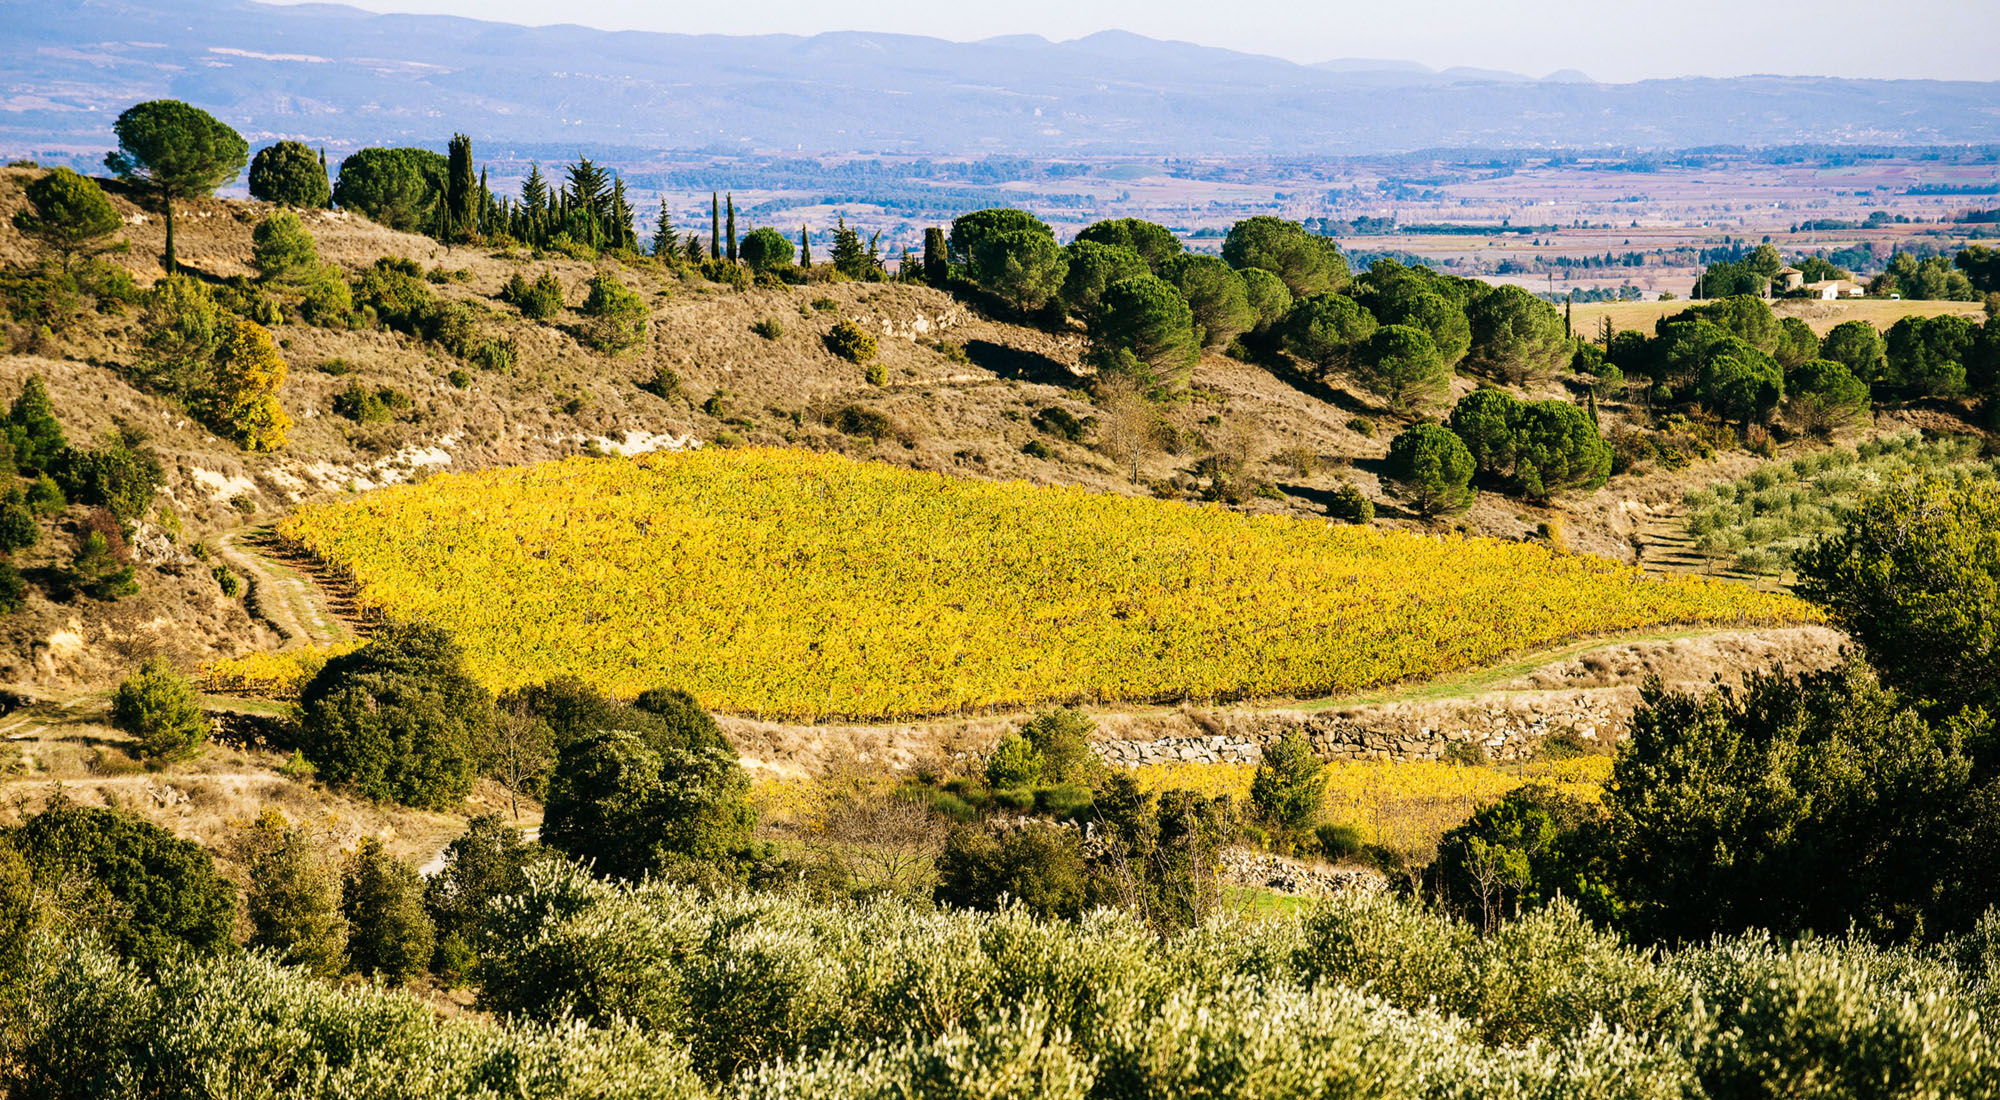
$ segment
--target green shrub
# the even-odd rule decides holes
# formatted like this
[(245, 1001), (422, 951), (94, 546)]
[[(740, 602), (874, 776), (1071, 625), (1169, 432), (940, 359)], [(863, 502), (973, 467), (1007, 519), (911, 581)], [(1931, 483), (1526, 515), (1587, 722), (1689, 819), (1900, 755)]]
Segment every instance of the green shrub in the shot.
[(345, 870), (341, 892), (342, 913), (348, 926), (347, 949), (350, 969), (390, 985), (404, 984), (427, 971), (435, 947), (434, 927), (423, 905), (424, 883), (414, 868), (386, 853), (378, 837), (364, 837)]
[(1030, 419), (1031, 425), (1043, 432), (1073, 443), (1081, 443), (1097, 425), (1097, 418), (1089, 416), (1080, 418), (1059, 406), (1049, 406), (1035, 412)]
[(490, 695), (465, 671), (463, 654), (444, 631), (425, 625), (391, 623), (381, 627), (361, 649), (329, 659), (301, 691), (299, 702), (300, 748), (326, 781), (350, 785), (366, 796), (437, 811), (459, 803), (472, 788), (492, 720)]
[[(30, 375), (10, 407), (5, 426), (6, 438), (12, 449), (14, 460), (20, 472), (45, 475), (52, 470), (55, 461), (67, 448), (66, 440), (45, 385), (39, 375)], [(35, 491), (41, 491), (45, 476), (37, 482)]]
[(1352, 524), (1364, 525), (1372, 522), (1375, 515), (1375, 503), (1363, 492), (1351, 483), (1344, 482), (1332, 494), (1326, 507), (1326, 513), (1331, 518)]
[(447, 380), (449, 384), (458, 389), (466, 389), (470, 387), (472, 380), (471, 375), (464, 370), (455, 368), (448, 373)]
[(27, 590), (26, 581), (18, 569), (10, 562), (0, 560), (0, 615), (11, 615), (25, 605)]
[(891, 433), (891, 425), (887, 415), (877, 410), (854, 404), (849, 404), (841, 407), (835, 414), (833, 420), (834, 427), (843, 434), (867, 438), (878, 441)]
[(1010, 898), (1030, 912), (1045, 917), (1073, 919), (1083, 912), (1091, 897), (1090, 874), (1075, 830), (1051, 826), (1032, 825), (1001, 831), (964, 827), (953, 830), (938, 861), (938, 884), (934, 895), (939, 903), (966, 909), (993, 910)]
[(150, 970), (195, 955), (232, 951), (236, 898), (234, 886), (216, 871), (212, 857), (200, 846), (120, 810), (75, 805), (59, 795), (47, 807), (7, 833), (7, 845), (23, 856), (36, 887), (48, 893), (60, 911), (53, 915), (95, 935), (109, 950)]
[(1054, 453), (1041, 439), (1032, 439), (1022, 446), (1022, 453), (1030, 457), (1045, 460), (1053, 457)]
[(409, 396), (387, 385), (370, 388), (356, 381), (332, 399), (332, 412), (356, 423), (381, 423), (394, 419), (397, 414), (409, 411), (414, 404)]
[(1021, 735), (1041, 759), (1041, 781), (1056, 784), (1090, 784), (1102, 772), (1102, 765), (1092, 745), (1091, 738), (1096, 723), (1082, 713), (1068, 708), (1053, 708), (1038, 713), (1021, 728)]
[(200, 753), (210, 732), (210, 722), (190, 681), (173, 670), (162, 658), (148, 659), (137, 674), (121, 682), (113, 696), (112, 725), (136, 738), (140, 755), (151, 761), (166, 762), (190, 758)]
[(613, 730), (563, 746), (550, 781), (544, 816), (542, 842), (555, 850), (591, 862), (599, 873), (627, 880), (658, 874), (704, 882), (743, 881), (764, 855), (752, 838), (757, 816), (748, 799), (748, 785), (733, 751), (712, 747), (690, 748), (653, 742), (632, 731)]
[(1324, 766), (1304, 733), (1295, 728), (1288, 730), (1274, 743), (1266, 748), (1254, 774), (1250, 794), (1250, 803), (1257, 817), (1271, 826), (1294, 833), (1309, 832), (1316, 825), (1324, 796), (1326, 780)]
[(852, 321), (844, 319), (835, 324), (822, 339), (828, 351), (836, 356), (857, 364), (873, 361), (877, 354), (877, 345), (874, 337)]
[(99, 526), (84, 531), (69, 565), (59, 579), (65, 595), (77, 595), (108, 602), (136, 594), (139, 586), (122, 539), (115, 539), (116, 527)]
[(496, 813), (472, 817), (462, 835), (447, 846), (442, 856), (443, 866), (425, 885), (425, 907), (435, 927), (439, 956), (446, 955), (446, 945), (454, 943), (450, 959), (440, 959), (450, 970), (462, 973), (474, 943), (480, 939), (482, 921), (494, 901), (521, 893), (527, 886), (525, 871), (534, 856), (534, 849)]
[(775, 318), (764, 318), (750, 325), (752, 333), (768, 341), (774, 341), (782, 337), (784, 331), (781, 322)]
[(991, 787), (1001, 790), (1034, 786), (1042, 781), (1044, 762), (1042, 755), (1031, 741), (1017, 732), (1011, 732), (1000, 741), (987, 765), (985, 772), (986, 780)]
[(0, 497), (0, 553), (10, 553), (33, 546), (39, 540), (40, 530), (36, 510), (29, 500), (28, 495), (17, 485), (7, 490), (5, 497)]
[(645, 338), (650, 315), (639, 295), (607, 272), (592, 277), (584, 303), (578, 310), (583, 319), (576, 328), (580, 340), (598, 351), (616, 354), (637, 347)]
[(105, 507), (122, 522), (140, 518), (165, 480), (164, 470), (154, 452), (134, 433), (119, 433), (108, 445), (92, 450), (66, 448), (50, 461), (49, 470), (71, 503)]
[(827, 297), (814, 298), (809, 304), (812, 310), (816, 312), (832, 312), (839, 309), (839, 303), (834, 299)]
[(341, 881), (308, 830), (285, 820), (277, 811), (266, 809), (238, 844), (250, 878), (245, 897), (245, 911), (253, 930), (249, 945), (273, 952), (280, 959), (322, 979), (335, 976), (345, 970), (348, 926), (340, 905)]
[(560, 281), (552, 271), (544, 271), (531, 285), (518, 270), (512, 273), (500, 293), (501, 300), (516, 307), (524, 318), (538, 321), (547, 320), (559, 315), (564, 307), (564, 294)]

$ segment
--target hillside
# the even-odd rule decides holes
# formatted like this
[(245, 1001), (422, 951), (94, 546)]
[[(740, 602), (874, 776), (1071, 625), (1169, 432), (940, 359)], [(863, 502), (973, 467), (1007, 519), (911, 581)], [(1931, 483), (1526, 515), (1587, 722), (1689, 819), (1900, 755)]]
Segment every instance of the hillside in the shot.
[[(1337, 375), (1328, 384), (1207, 352), (1196, 367), (1191, 401), (1164, 410), (1169, 440), (1141, 455), (1138, 486), (1091, 431), (1082, 330), (1028, 327), (926, 286), (842, 282), (732, 290), (653, 267), (452, 249), (339, 212), (314, 212), (307, 219), (322, 256), (354, 274), (382, 257), (412, 257), (425, 267), (433, 294), (472, 307), (481, 334), (513, 342), (517, 359), (510, 371), (474, 370), (435, 344), (393, 331), (278, 324), (274, 330), (291, 369), (279, 397), (296, 422), (285, 447), (272, 455), (246, 452), (206, 432), (168, 399), (135, 386), (128, 368), (137, 354), (137, 309), (85, 314), (47, 347), (18, 327), (0, 364), (0, 393), (10, 398), (30, 376), (42, 376), (73, 440), (103, 440), (121, 424), (140, 429), (163, 458), (173, 535), (142, 522), (133, 541), (145, 578), (139, 596), (82, 609), (37, 595), (7, 623), (0, 682), (40, 691), (106, 684), (149, 653), (162, 652), (188, 668), (215, 656), (340, 637), (343, 631), (295, 594), (298, 578), (243, 556), (241, 543), (299, 504), (446, 470), (477, 470), (589, 453), (635, 454), (715, 443), (806, 447), (930, 472), (1197, 500), (1209, 484), (1195, 469), (1217, 447), (1242, 452), (1272, 492), (1242, 498), (1249, 513), (1321, 517), (1335, 489), (1350, 483), (1375, 501), (1379, 527), (1427, 529), (1385, 486), (1381, 460), (1404, 417)], [(1519, 540), (1560, 515), (1569, 547), (1629, 562), (1654, 510), (1673, 508), (1687, 488), (1741, 472), (1743, 455), (1713, 469), (1641, 470), (1547, 508), (1487, 492), (1453, 526), (1472, 534)], [(579, 344), (567, 319), (535, 324), (496, 299), (509, 275), (554, 273), (573, 306), (594, 271), (613, 271), (649, 302), (652, 328), (644, 349), (610, 357)], [(254, 203), (210, 199), (188, 205), (179, 230), (182, 261), (211, 280), (250, 276), (251, 229), (269, 209)], [(160, 223), (108, 184), (131, 248), (111, 258), (146, 286), (159, 276)], [(821, 337), (843, 317), (878, 335), (885, 384), (869, 385), (862, 369), (827, 352)], [(26, 264), (34, 253), (9, 223), (32, 169), (0, 169), (0, 263)], [(410, 404), (381, 422), (356, 422), (333, 413), (334, 398), (354, 387), (400, 393)], [(224, 598), (196, 546), (255, 582), (247, 598)], [(1606, 431), (1645, 413), (1608, 400), (1601, 409)], [(1085, 427), (1076, 442), (1048, 430), (1050, 409)], [(40, 569), (56, 540), (44, 540), (21, 564)], [(769, 320), (783, 331), (767, 340), (750, 329)], [(1476, 381), (1461, 374), (1450, 394), (1468, 393)]]

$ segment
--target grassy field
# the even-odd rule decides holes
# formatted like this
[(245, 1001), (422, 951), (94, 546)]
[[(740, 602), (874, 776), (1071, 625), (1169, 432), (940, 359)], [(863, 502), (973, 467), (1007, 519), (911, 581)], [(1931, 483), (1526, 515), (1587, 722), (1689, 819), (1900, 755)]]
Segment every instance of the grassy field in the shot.
[[(1778, 317), (1796, 316), (1806, 321), (1821, 337), (1844, 320), (1866, 320), (1884, 331), (1904, 316), (1958, 315), (1982, 319), (1984, 306), (1977, 302), (1935, 301), (1858, 300), (1831, 302), (1783, 299), (1770, 303)], [(1686, 300), (1576, 304), (1572, 323), (1577, 334), (1594, 339), (1601, 318), (1609, 316), (1617, 330), (1633, 329), (1651, 335), (1658, 321), (1688, 308), (1693, 303)]]
[(1405, 534), (1057, 488), (965, 480), (798, 450), (710, 450), (637, 459), (587, 459), (444, 477), (300, 511), (280, 532), (356, 578), (365, 602), (394, 614), (428, 618), (457, 632), (477, 673), (498, 689), (569, 673), (623, 695), (663, 684), (684, 687), (717, 711), (784, 719), (879, 719), (1069, 702), (1308, 697), (1439, 675), (1578, 636), (1680, 623), (1784, 622), (1810, 618), (1804, 604), (1711, 581), (1653, 579), (1635, 570), (1530, 544)]

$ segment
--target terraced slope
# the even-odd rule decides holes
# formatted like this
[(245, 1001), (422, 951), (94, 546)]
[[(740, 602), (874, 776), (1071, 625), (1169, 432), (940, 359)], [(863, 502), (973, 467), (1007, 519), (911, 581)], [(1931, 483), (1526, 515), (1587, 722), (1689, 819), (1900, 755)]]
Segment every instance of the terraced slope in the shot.
[(1440, 674), (1567, 638), (1675, 623), (1750, 624), (1809, 620), (1811, 611), (1794, 600), (1709, 580), (1652, 578), (1638, 570), (1528, 544), (1398, 533), (1047, 487), (966, 480), (803, 451), (750, 449), (615, 459), (588, 458), (431, 479), (305, 510), (284, 521), (279, 533), (355, 578), (364, 602), (391, 614), (429, 618), (456, 631), (482, 677), (500, 688), (569, 673), (624, 695), (661, 684), (684, 687), (718, 712), (808, 720), (894, 718), (1043, 703), (1316, 696)]

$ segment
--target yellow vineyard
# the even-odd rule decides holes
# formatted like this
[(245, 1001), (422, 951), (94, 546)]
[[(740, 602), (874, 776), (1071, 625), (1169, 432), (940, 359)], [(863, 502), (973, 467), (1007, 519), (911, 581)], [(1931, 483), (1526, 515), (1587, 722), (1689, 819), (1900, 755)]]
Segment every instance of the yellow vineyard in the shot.
[(425, 618), (456, 631), (477, 673), (496, 689), (570, 673), (618, 694), (678, 685), (718, 711), (796, 719), (871, 719), (1045, 703), (1297, 696), (1344, 693), (1408, 677), (1428, 677), (1573, 636), (1677, 623), (1771, 622), (1809, 617), (1802, 603), (1745, 588), (1691, 579), (1666, 582), (1617, 565), (1522, 544), (1403, 534), (1055, 488), (974, 481), (792, 450), (703, 451), (630, 460), (589, 458), (430, 479), (299, 512), (279, 532), (354, 577), (367, 604), (398, 616)]

